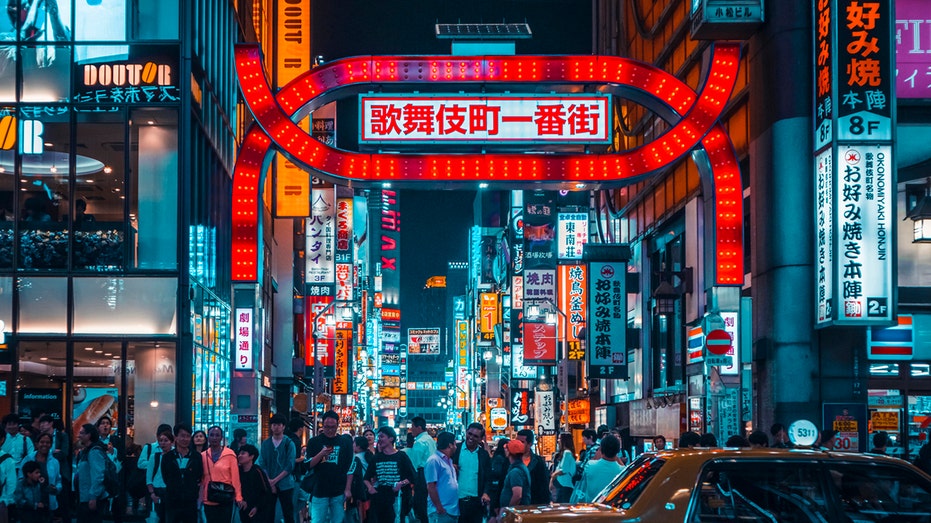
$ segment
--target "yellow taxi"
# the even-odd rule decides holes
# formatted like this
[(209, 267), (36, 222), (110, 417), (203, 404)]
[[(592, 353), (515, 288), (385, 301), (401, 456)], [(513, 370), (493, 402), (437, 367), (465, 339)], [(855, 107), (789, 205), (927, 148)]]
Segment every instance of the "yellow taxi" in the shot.
[(771, 523), (780, 522), (803, 523), (931, 522), (931, 478), (907, 462), (887, 456), (808, 450), (756, 449), (725, 449), (670, 450), (641, 455), (620, 473), (591, 504), (532, 506), (505, 508), (500, 519), (505, 523), (670, 522), (702, 523), (711, 522)]

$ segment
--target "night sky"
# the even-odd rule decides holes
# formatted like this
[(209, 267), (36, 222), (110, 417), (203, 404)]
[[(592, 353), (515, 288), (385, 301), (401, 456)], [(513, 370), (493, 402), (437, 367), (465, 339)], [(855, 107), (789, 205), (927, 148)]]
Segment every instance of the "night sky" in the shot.
[[(312, 56), (322, 55), (326, 61), (357, 55), (401, 54), (406, 55), (450, 54), (450, 41), (435, 39), (435, 23), (528, 23), (534, 36), (530, 39), (517, 41), (517, 54), (588, 54), (592, 53), (591, 34), (591, 0), (313, 0), (312, 5)], [(473, 191), (420, 191), (406, 190), (401, 193), (402, 238), (401, 243), (401, 304), (406, 319), (419, 318), (422, 312), (410, 309), (422, 298), (422, 290), (427, 277), (445, 274), (447, 261), (468, 261), (468, 229), (472, 224)], [(418, 326), (405, 322), (405, 328)]]

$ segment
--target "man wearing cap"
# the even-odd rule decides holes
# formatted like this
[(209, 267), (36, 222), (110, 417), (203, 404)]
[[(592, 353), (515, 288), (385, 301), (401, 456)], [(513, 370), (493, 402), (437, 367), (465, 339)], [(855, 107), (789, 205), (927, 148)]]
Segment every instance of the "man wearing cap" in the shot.
[(530, 473), (523, 460), (526, 449), (524, 443), (516, 439), (508, 442), (505, 449), (509, 459), (510, 465), (504, 480), (500, 497), (500, 507), (527, 505), (531, 503), (530, 488)]
[(271, 436), (261, 443), (260, 454), (258, 464), (267, 474), (272, 490), (281, 508), (281, 514), (286, 522), (294, 522), (293, 509), (293, 497), (294, 481), (291, 474), (295, 465), (296, 451), (293, 441), (283, 434), (288, 420), (281, 414), (276, 414), (271, 417), (269, 426), (271, 431)]
[(524, 462), (529, 472), (531, 480), (530, 485), (530, 502), (535, 505), (542, 505), (550, 503), (552, 497), (549, 488), (549, 480), (550, 476), (544, 459), (532, 451), (532, 447), (535, 435), (532, 429), (523, 429), (517, 432), (517, 439), (523, 443), (525, 448), (524, 457)]

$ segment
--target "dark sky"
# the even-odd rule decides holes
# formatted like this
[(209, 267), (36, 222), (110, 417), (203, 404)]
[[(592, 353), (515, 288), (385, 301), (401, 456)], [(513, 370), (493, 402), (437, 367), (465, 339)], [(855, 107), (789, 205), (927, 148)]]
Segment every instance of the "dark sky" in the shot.
[[(517, 54), (591, 54), (591, 0), (313, 0), (312, 5), (312, 56), (321, 55), (328, 61), (350, 56), (391, 54), (412, 55), (447, 54), (451, 52), (451, 41), (435, 39), (435, 23), (528, 23), (534, 36), (516, 43)], [(425, 280), (432, 275), (445, 275), (447, 261), (468, 261), (468, 229), (472, 224), (472, 204), (475, 191), (429, 190), (419, 191), (406, 190), (401, 193), (402, 230), (401, 245), (401, 269), (402, 275), (401, 304), (407, 318), (421, 316), (419, 311), (409, 309), (421, 297)]]

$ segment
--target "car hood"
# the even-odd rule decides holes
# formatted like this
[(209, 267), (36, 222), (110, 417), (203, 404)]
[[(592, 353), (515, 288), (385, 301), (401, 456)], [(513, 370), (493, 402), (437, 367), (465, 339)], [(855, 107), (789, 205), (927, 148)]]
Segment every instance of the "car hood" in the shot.
[(541, 522), (553, 523), (570, 522), (577, 523), (582, 519), (586, 521), (592, 518), (616, 521), (619, 516), (623, 516), (623, 511), (619, 511), (605, 505), (595, 504), (549, 504), (551, 505), (512, 507), (505, 509), (512, 514), (503, 521), (512, 522)]

